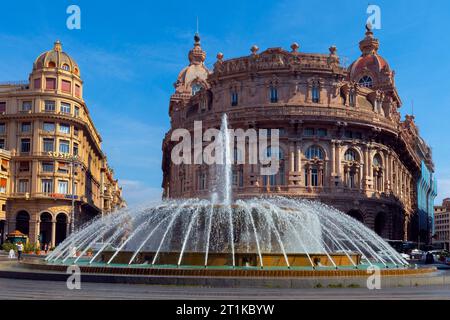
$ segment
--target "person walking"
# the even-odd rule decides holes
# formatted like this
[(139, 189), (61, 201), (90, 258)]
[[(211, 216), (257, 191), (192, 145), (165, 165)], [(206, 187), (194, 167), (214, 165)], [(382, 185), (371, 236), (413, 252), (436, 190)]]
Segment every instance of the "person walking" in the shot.
[(19, 242), (17, 245), (18, 259), (18, 261), (21, 261), (22, 259), (22, 253), (24, 249), (24, 247), (22, 243), (23, 242)]

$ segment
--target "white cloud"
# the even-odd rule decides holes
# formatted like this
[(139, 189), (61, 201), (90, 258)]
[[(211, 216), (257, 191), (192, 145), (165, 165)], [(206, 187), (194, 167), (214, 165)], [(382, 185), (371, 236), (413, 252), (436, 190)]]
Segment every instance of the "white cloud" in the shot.
[(160, 202), (162, 198), (162, 188), (157, 188), (148, 186), (144, 183), (140, 181), (136, 180), (120, 180), (119, 182), (123, 189), (123, 196), (124, 198), (130, 206), (143, 205), (158, 202)]

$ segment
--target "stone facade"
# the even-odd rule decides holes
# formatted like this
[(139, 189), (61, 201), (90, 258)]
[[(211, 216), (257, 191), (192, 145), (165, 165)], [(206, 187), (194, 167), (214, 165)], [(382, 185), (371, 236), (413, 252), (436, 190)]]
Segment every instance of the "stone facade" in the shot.
[[(63, 240), (71, 230), (73, 216), (75, 228), (96, 215), (108, 213), (124, 205), (118, 181), (113, 178), (113, 173), (101, 148), (102, 140), (93, 123), (83, 97), (83, 83), (78, 65), (69, 55), (62, 51), (61, 43), (57, 40), (53, 49), (42, 54), (35, 60), (28, 82), (0, 83), (0, 157), (6, 157), (4, 161), (9, 161), (6, 171), (8, 180), (6, 189), (3, 194), (0, 180), (0, 204), (5, 204), (0, 220), (3, 226), (2, 241), (7, 233), (17, 230), (28, 235), (32, 243), (38, 241), (54, 246)], [(72, 216), (72, 199), (74, 199), (74, 211)], [(0, 179), (4, 179), (2, 170)]]
[(433, 242), (434, 245), (440, 246), (446, 250), (450, 250), (450, 199), (444, 199), (442, 205), (434, 207), (434, 214), (435, 212), (434, 221), (434, 226), (435, 232)]
[(165, 198), (210, 197), (210, 184), (215, 179), (206, 165), (175, 164), (171, 162), (171, 150), (177, 142), (171, 141), (171, 133), (178, 128), (185, 128), (193, 132), (194, 121), (202, 121), (203, 129), (220, 127), (222, 114), (227, 112), (230, 128), (280, 129), (280, 166), (278, 174), (271, 176), (261, 176), (259, 165), (242, 164), (233, 166), (234, 198), (249, 198), (264, 194), (316, 199), (340, 209), (361, 221), (385, 238), (401, 240), (413, 237), (416, 227), (410, 224), (417, 210), (417, 186), (423, 162), (433, 172), (431, 150), (420, 137), (412, 115), (402, 120), (399, 111), (402, 104), (395, 85), (394, 72), (384, 58), (378, 54), (379, 43), (368, 26), (365, 37), (360, 43), (361, 56), (346, 69), (341, 65), (336, 47), (329, 47), (329, 54), (300, 53), (299, 44), (293, 43), (289, 52), (281, 48), (270, 48), (262, 52), (254, 45), (249, 56), (225, 60), (222, 53), (218, 54), (213, 70), (208, 70), (204, 64), (206, 54), (201, 50), (200, 39), (196, 35), (194, 48), (189, 53), (190, 65), (179, 74), (170, 103), (171, 128), (163, 142), (163, 185)]

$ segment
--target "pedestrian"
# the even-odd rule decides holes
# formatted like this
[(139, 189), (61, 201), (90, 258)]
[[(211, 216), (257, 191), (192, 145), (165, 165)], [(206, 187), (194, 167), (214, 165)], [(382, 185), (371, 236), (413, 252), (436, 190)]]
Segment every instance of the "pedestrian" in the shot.
[(18, 242), (17, 247), (18, 257), (18, 261), (22, 260), (22, 253), (24, 249), (24, 247), (22, 243), (23, 242)]
[(47, 242), (44, 246), (44, 250), (45, 254), (47, 254), (49, 246)]

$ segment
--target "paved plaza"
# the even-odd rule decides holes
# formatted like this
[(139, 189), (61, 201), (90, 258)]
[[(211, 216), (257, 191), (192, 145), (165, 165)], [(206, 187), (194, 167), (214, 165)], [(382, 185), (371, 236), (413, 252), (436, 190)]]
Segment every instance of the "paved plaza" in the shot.
[(65, 282), (49, 281), (41, 281), (10, 279), (0, 279), (0, 300), (5, 299), (48, 299), (52, 300), (59, 299), (85, 299), (89, 300), (98, 299), (191, 299), (195, 300), (212, 299), (235, 300), (233, 299), (270, 300), (315, 299), (397, 299), (401, 300), (410, 299), (450, 299), (450, 286), (405, 287), (389, 288), (378, 290), (370, 290), (363, 288), (328, 288), (306, 289), (220, 288), (188, 287), (142, 285), (82, 283), (80, 290), (68, 290)]

